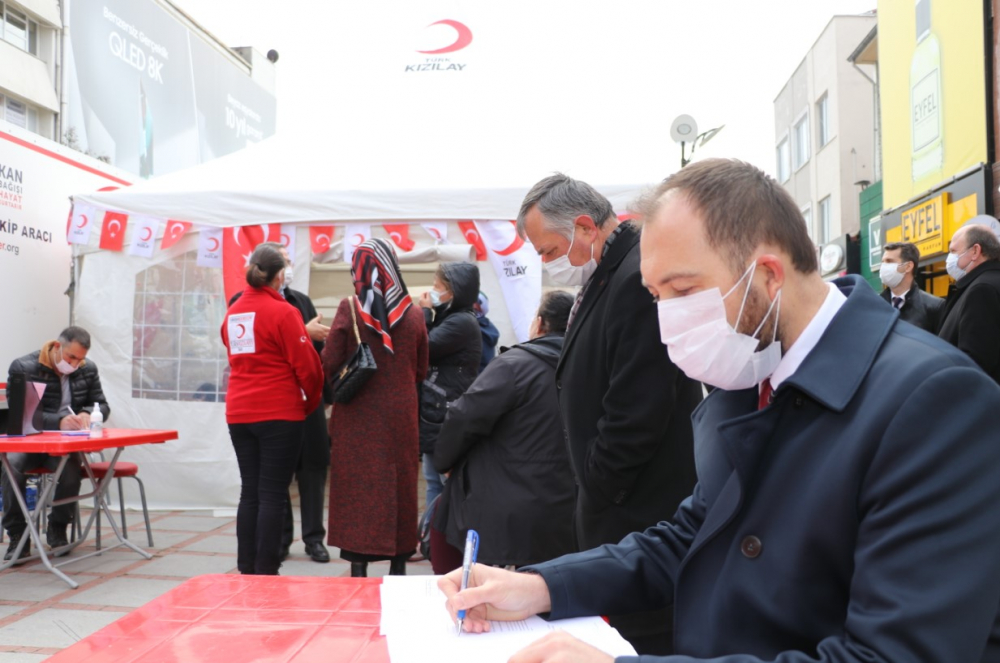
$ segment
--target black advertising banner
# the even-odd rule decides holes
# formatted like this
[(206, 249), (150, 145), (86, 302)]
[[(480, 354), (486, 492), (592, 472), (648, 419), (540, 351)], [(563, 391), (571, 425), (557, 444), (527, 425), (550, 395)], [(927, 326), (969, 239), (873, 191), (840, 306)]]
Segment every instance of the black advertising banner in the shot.
[(70, 111), (67, 127), (73, 129), (81, 148), (98, 157), (107, 157), (112, 164), (146, 178), (185, 168), (235, 151), (275, 133), (276, 97), (252, 80), (249, 73), (218, 45), (209, 42), (153, 0), (75, 0), (71, 6), (71, 78), (77, 86), (69, 91)]

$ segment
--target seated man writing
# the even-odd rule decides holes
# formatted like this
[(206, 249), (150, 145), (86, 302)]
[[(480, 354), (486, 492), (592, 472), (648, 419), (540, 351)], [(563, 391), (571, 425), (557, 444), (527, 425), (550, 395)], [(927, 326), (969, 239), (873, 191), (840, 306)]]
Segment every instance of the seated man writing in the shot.
[[(81, 327), (71, 326), (62, 331), (57, 340), (46, 343), (40, 350), (14, 360), (8, 370), (8, 385), (12, 375), (23, 374), (27, 382), (45, 383), (46, 387), (41, 402), (43, 430), (79, 430), (89, 428), (91, 412), (95, 403), (99, 403), (106, 423), (110, 410), (103, 393), (96, 365), (84, 360), (91, 345), (90, 334)], [(11, 559), (26, 528), (25, 516), (17, 503), (8, 476), (2, 473), (3, 525), (11, 539), (4, 560)], [(26, 482), (25, 472), (42, 467), (55, 471), (61, 458), (44, 454), (10, 453), (8, 458), (20, 491), (24, 493)], [(75, 506), (71, 503), (54, 507), (49, 517), (46, 542), (54, 549), (68, 544), (67, 529), (74, 519)], [(55, 500), (78, 496), (81, 482), (81, 468), (77, 458), (71, 458), (67, 463), (55, 491)], [(28, 557), (30, 544), (26, 543), (20, 557)]]

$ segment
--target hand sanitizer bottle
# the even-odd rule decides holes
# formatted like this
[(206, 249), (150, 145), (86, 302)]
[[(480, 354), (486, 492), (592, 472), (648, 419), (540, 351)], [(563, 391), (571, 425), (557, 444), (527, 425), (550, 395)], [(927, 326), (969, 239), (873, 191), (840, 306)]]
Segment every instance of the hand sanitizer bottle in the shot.
[(90, 438), (98, 438), (103, 436), (103, 414), (101, 409), (99, 403), (95, 403), (91, 414), (90, 427)]

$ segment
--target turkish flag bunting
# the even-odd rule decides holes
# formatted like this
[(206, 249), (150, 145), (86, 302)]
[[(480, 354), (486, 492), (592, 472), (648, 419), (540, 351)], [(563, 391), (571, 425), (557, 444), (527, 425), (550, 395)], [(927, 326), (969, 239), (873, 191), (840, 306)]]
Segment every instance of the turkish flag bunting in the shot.
[(122, 251), (126, 228), (128, 223), (128, 215), (123, 213), (115, 212), (106, 212), (104, 216), (100, 240), (100, 248), (105, 250)]
[(223, 237), (223, 274), (225, 295), (227, 302), (238, 292), (242, 292), (246, 285), (246, 270), (253, 252), (258, 245), (266, 241), (280, 242), (280, 224), (263, 225), (226, 228)]
[(178, 242), (188, 231), (192, 225), (191, 223), (177, 220), (168, 220), (167, 225), (162, 240), (161, 249), (165, 249), (169, 248)]
[(475, 247), (476, 259), (479, 261), (485, 260), (487, 256), (486, 248), (474, 222), (472, 221), (458, 221), (458, 224), (467, 242)]
[(415, 242), (409, 236), (410, 224), (384, 224), (383, 227), (397, 247), (404, 251), (410, 251), (415, 247)]
[(335, 226), (331, 225), (325, 225), (323, 226), (310, 226), (309, 229), (311, 250), (313, 254), (319, 254), (329, 251), (332, 243), (335, 231)]

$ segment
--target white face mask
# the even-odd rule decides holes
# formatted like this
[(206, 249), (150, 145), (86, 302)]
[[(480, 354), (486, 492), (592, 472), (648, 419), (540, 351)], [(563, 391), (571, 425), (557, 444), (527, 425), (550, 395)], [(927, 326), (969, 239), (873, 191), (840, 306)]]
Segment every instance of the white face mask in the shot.
[(899, 286), (903, 279), (904, 274), (898, 271), (899, 265), (894, 263), (885, 263), (883, 262), (880, 267), (880, 278), (882, 283), (891, 289)]
[(77, 367), (72, 365), (65, 361), (63, 357), (61, 347), (60, 350), (60, 361), (56, 363), (56, 368), (61, 374), (66, 375), (71, 374), (77, 370)]
[(436, 308), (444, 303), (441, 299), (442, 293), (441, 293), (435, 289), (431, 289), (429, 292), (430, 299), (433, 307)]
[(287, 287), (294, 279), (294, 275), (293, 268), (291, 265), (287, 265), (284, 271), (284, 283)]
[(968, 249), (960, 254), (949, 253), (946, 259), (946, 271), (956, 281), (961, 279), (967, 274), (967, 270), (958, 266), (959, 259), (967, 253), (970, 249)]
[[(718, 287), (691, 295), (657, 302), (661, 340), (667, 347), (670, 358), (688, 377), (724, 390), (746, 389), (757, 385), (772, 374), (781, 359), (781, 349), (776, 337), (780, 311), (780, 290), (756, 330), (750, 335), (740, 333), (728, 323), (724, 301), (737, 287), (751, 276), (756, 265), (755, 261), (724, 296)], [(773, 309), (775, 313), (774, 335), (770, 345), (762, 351), (755, 351), (759, 344), (758, 335)], [(737, 319), (738, 326), (749, 295), (750, 283), (748, 283)]]
[(594, 257), (594, 246), (591, 244), (591, 259), (581, 266), (572, 265), (569, 259), (569, 255), (575, 241), (575, 231), (569, 248), (565, 255), (542, 264), (554, 283), (564, 286), (582, 286), (590, 279), (598, 265)]

